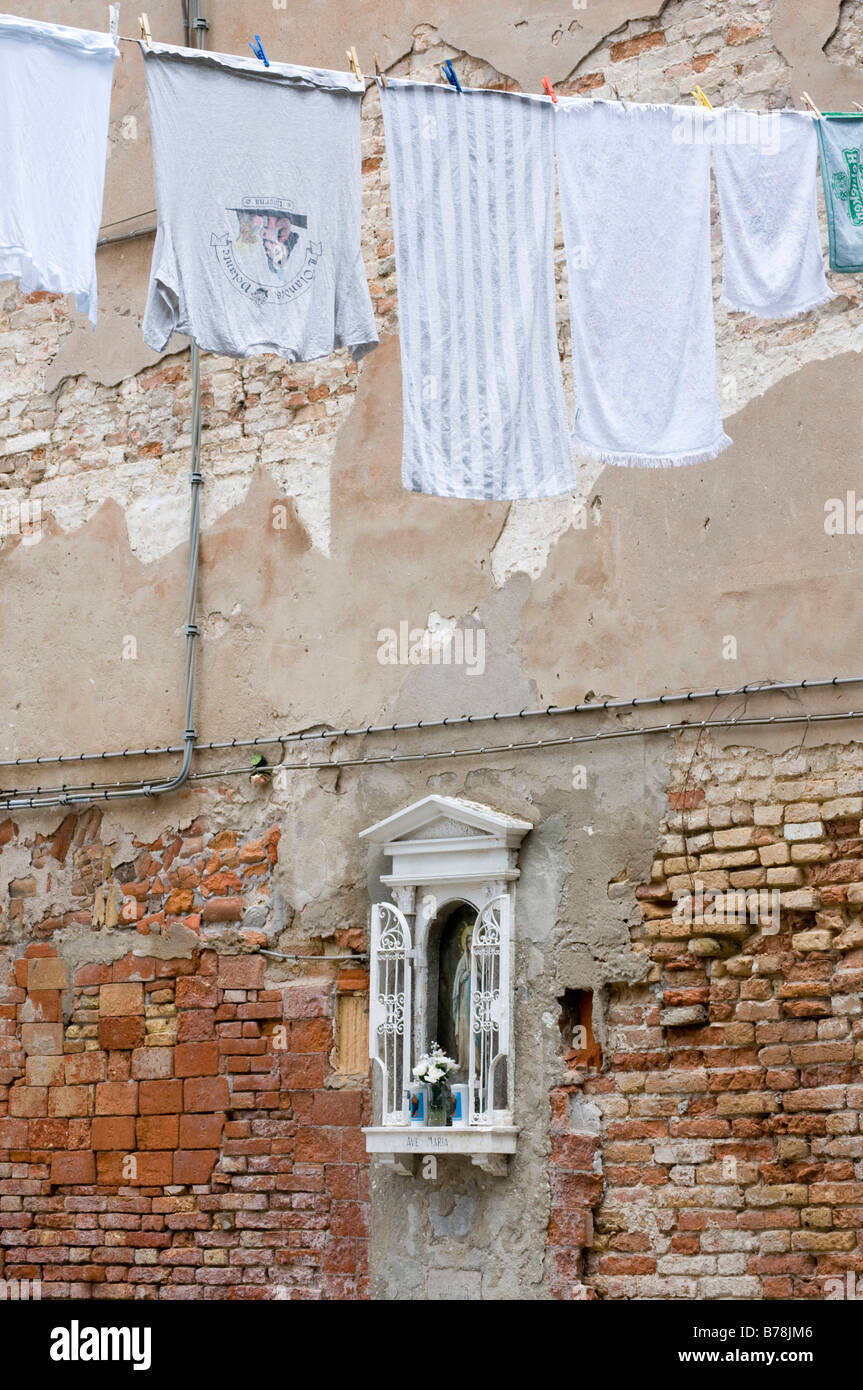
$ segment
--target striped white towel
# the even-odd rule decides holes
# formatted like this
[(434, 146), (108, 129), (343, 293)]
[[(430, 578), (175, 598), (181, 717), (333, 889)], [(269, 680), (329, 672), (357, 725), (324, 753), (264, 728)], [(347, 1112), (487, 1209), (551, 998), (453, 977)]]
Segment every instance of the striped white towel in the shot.
[(555, 330), (553, 254), (554, 163), (552, 109), (547, 99), (476, 89), (464, 89), (390, 79), (380, 90), (390, 173), (398, 282), (404, 422), (402, 476), (407, 490), (461, 498), (504, 499), (545, 497), (573, 491), (576, 481), (567, 424)]
[(691, 108), (633, 105), (597, 100), (560, 101), (555, 108), (558, 168), (568, 268), (576, 413), (573, 440), (577, 449), (611, 464), (651, 467), (696, 463), (715, 457), (731, 443), (722, 426), (718, 400), (711, 274), (709, 209), (710, 147), (688, 130), (677, 112), (691, 117)]

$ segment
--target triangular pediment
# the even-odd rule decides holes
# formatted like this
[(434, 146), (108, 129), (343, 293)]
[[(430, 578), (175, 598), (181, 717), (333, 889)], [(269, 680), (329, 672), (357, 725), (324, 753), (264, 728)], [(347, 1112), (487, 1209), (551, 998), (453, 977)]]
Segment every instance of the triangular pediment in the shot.
[(361, 832), (361, 837), (376, 843), (410, 842), (420, 840), (490, 837), (497, 841), (504, 839), (508, 844), (517, 844), (533, 825), (529, 822), (481, 804), (458, 798), (430, 795)]
[(416, 830), (398, 838), (403, 841), (440, 839), (469, 836), (482, 837), (490, 832), (466, 824), (451, 817), (441, 816), (427, 823)]

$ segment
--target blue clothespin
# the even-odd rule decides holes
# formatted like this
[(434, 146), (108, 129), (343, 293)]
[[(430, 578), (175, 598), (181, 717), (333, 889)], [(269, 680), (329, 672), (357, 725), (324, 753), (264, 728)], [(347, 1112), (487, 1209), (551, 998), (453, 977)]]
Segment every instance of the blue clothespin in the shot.
[(270, 64), (262, 44), (260, 35), (256, 34), (254, 36), (255, 42), (248, 44), (253, 53), (259, 60), (263, 62), (267, 68)]
[(446, 60), (441, 66), (441, 70), (448, 83), (459, 93), (463, 92), (451, 60)]

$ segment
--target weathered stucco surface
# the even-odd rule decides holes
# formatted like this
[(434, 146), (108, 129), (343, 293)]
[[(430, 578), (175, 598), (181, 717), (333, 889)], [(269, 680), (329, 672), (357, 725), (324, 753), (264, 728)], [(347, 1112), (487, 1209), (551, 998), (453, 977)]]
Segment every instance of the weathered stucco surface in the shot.
[[(825, 503), (857, 489), (863, 300), (859, 276), (830, 276), (837, 299), (794, 322), (763, 323), (717, 308), (720, 395), (733, 447), (710, 465), (657, 472), (605, 469), (581, 459), (578, 495), (546, 502), (472, 503), (409, 495), (400, 489), (401, 393), (388, 176), (375, 89), (364, 98), (364, 252), (383, 341), (357, 372), (341, 352), (323, 363), (203, 359), (204, 493), (197, 726), (201, 740), (414, 719), (780, 679), (852, 674), (863, 611), (860, 537), (825, 533)], [(643, 980), (648, 962), (631, 949), (636, 885), (649, 878), (669, 777), (670, 739), (653, 738), (397, 767), (289, 772), (275, 786), (232, 775), (189, 784), (178, 797), (111, 806), (100, 834), (114, 861), (204, 816), (212, 832), (282, 827), (272, 900), (245, 905), (247, 920), (222, 934), (233, 950), (243, 927), (282, 952), (334, 950), (335, 932), (363, 928), (379, 870), (356, 839), (361, 830), (433, 790), (470, 798), (531, 819), (517, 895), (516, 1108), (522, 1135), (507, 1180), (487, 1178), (460, 1161), (441, 1162), (434, 1182), (372, 1172), (372, 1292), (388, 1299), (547, 1297), (543, 1258), (550, 1203), (548, 1094), (563, 1073), (557, 1001), (566, 988), (595, 990), (602, 1043), (608, 993)], [(2, 757), (177, 743), (181, 723), (190, 403), (188, 354), (181, 340), (159, 359), (139, 340), (152, 236), (99, 250), (101, 322), (92, 335), (67, 302), (0, 286), (0, 464), (7, 501), (40, 500), (44, 526), (35, 544), (9, 534), (2, 545)], [(435, 81), (442, 58), (453, 56), (464, 82), (537, 88), (545, 72), (563, 90), (642, 100), (685, 100), (697, 80), (715, 102), (779, 108), (806, 88), (824, 110), (863, 100), (860, 5), (828, 3), (590, 0), (589, 6), (319, 2), (285, 10), (244, 1), (231, 6), (201, 4), (211, 24), (206, 46), (237, 52), (259, 31), (272, 58), (341, 67), (348, 42), (393, 72)], [(150, 157), (140, 55), (125, 44), (112, 115), (104, 235), (153, 223)], [(380, 664), (380, 630), (432, 626), (440, 619), (485, 632), (485, 668)], [(74, 874), (49, 866), (2, 941), (15, 953), (46, 914), (75, 907)], [(335, 756), (464, 747), (486, 740), (486, 729), (382, 736), (342, 743)], [(54, 938), (71, 964), (120, 958), (134, 932), (95, 934), (79, 922)], [(26, 0), (20, 13), (100, 28), (106, 7), (95, 0)], [(851, 708), (848, 691), (748, 702), (755, 713)], [(802, 738), (799, 730), (716, 734), (717, 741), (781, 751)], [(150, 0), (152, 33), (181, 42), (180, 0)], [(29, 869), (23, 850), (11, 843), (0, 855), (0, 898)], [(17, 813), (22, 835), (55, 834), (59, 811)], [(558, 244), (560, 346), (567, 371), (569, 334), (562, 252)], [(248, 753), (219, 751), (196, 760), (199, 771), (244, 766)], [(638, 715), (585, 717), (577, 731), (653, 721)], [(181, 957), (192, 948), (176, 925), (158, 949)], [(532, 736), (574, 732), (571, 721), (532, 725)], [(301, 979), (301, 968), (270, 964), (268, 980)], [(19, 774), (24, 786), (55, 781), (51, 769)], [(496, 725), (487, 742), (520, 738), (520, 727)], [(862, 737), (859, 723), (838, 725), (836, 741)], [(586, 1103), (585, 1127), (599, 1133), (599, 1114)], [(742, 713), (746, 701), (724, 701), (715, 713)], [(106, 775), (140, 775), (140, 763)]]

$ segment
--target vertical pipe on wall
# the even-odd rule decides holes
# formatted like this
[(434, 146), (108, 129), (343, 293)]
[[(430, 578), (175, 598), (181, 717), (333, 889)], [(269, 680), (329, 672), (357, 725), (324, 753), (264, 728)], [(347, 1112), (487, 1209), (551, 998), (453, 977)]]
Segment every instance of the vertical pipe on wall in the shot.
[(195, 621), (199, 580), (201, 489), (203, 481), (200, 465), (202, 426), (201, 407), (200, 354), (198, 345), (192, 340), (190, 353), (192, 398), (190, 449), (191, 453), (190, 480), (191, 499), (189, 533), (189, 553), (185, 635), (186, 640), (184, 702), (183, 754), (180, 768), (175, 776), (165, 781), (145, 784), (138, 787), (107, 790), (83, 790), (71, 792), (60, 789), (0, 798), (0, 810), (79, 804), (160, 795), (175, 790), (187, 780), (190, 771), (194, 746), (197, 736), (193, 727), (196, 653), (199, 630)]

